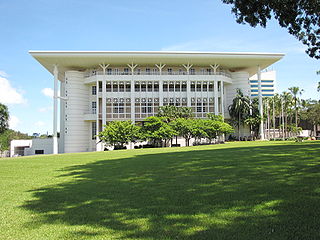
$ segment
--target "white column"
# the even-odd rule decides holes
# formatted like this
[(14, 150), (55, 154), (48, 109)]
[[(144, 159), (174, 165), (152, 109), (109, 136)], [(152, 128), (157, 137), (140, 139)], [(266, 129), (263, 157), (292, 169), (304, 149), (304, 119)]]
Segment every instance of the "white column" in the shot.
[[(212, 68), (214, 72), (214, 113), (215, 115), (219, 115), (219, 111), (218, 96), (218, 83), (216, 78), (216, 74), (217, 70), (220, 65), (215, 63), (214, 65), (210, 65), (211, 69)], [(222, 100), (221, 103), (222, 105)]]
[(218, 81), (216, 79), (216, 74), (214, 77), (214, 113), (215, 115), (219, 115), (219, 110), (218, 106), (219, 108), (218, 101)]
[(99, 133), (99, 85), (98, 76), (96, 76), (96, 151), (99, 151), (100, 149), (98, 145), (100, 144), (98, 144), (100, 140), (98, 135)]
[(130, 94), (131, 102), (131, 120), (134, 124), (135, 120), (135, 90), (134, 86), (135, 88), (134, 79), (134, 69), (139, 65), (135, 64), (135, 66), (132, 62), (132, 64), (127, 64), (127, 65), (131, 70), (131, 90)]
[(102, 87), (102, 130), (104, 130), (104, 124), (105, 126), (107, 122), (106, 119), (106, 70), (109, 65), (110, 64), (100, 64), (100, 66), (103, 70), (103, 74)]
[(259, 107), (259, 111), (261, 119), (260, 125), (260, 129), (259, 133), (261, 141), (262, 140), (264, 140), (264, 132), (263, 115), (263, 104), (262, 99), (261, 82), (261, 69), (259, 65), (257, 70), (258, 82), (258, 95)]
[(159, 106), (163, 106), (163, 83), (162, 74), (162, 70), (165, 66), (167, 64), (164, 64), (160, 63), (159, 65), (157, 64), (154, 65), (159, 69)]
[(225, 82), (221, 81), (221, 87), (220, 85), (221, 93), (221, 114), (223, 118), (224, 116), (224, 83)]
[(186, 69), (187, 73), (187, 107), (191, 107), (191, 99), (190, 97), (191, 89), (190, 76), (189, 78), (190, 74), (190, 69), (193, 65), (189, 63), (187, 65), (183, 64), (182, 66)]
[(54, 92), (53, 101), (54, 101), (53, 105), (54, 110), (53, 119), (53, 154), (58, 154), (58, 146), (57, 127), (57, 120), (58, 112), (57, 114), (58, 108), (57, 110), (58, 106), (58, 69), (57, 65), (54, 65), (54, 71), (53, 69), (54, 77)]

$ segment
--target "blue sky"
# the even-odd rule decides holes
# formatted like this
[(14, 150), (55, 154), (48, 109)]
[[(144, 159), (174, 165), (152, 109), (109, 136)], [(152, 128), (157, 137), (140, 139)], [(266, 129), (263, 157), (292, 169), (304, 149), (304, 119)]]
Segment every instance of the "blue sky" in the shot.
[(9, 106), (11, 117), (11, 127), (17, 130), (31, 134), (35, 132), (46, 133), (52, 133), (52, 100), (50, 96), (53, 85), (53, 78), (45, 69), (28, 54), (28, 50), (179, 50), (243, 52), (281, 52), (287, 55), (272, 67), (277, 71), (278, 91), (282, 92), (291, 86), (298, 86), (305, 90), (303, 97), (317, 99), (319, 95), (316, 90), (317, 83), (320, 79), (315, 72), (320, 69), (319, 61), (309, 58), (304, 52), (305, 47), (289, 34), (274, 21), (269, 22), (267, 28), (252, 28), (247, 25), (238, 25), (230, 11), (230, 6), (222, 4), (220, 0), (205, 0), (191, 1), (184, 0), (156, 1), (138, 0), (134, 1), (124, 0), (57, 0), (53, 1), (41, 0), (0, 0), (0, 27), (1, 31), (0, 50), (0, 100)]

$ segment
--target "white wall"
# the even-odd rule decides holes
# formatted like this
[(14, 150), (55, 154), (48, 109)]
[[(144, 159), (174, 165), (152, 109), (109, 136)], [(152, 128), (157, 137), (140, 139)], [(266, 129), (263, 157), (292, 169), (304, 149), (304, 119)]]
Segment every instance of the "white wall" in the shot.
[(68, 99), (65, 105), (65, 123), (64, 149), (66, 153), (71, 152), (79, 152), (88, 151), (89, 145), (88, 141), (91, 131), (89, 131), (90, 123), (85, 121), (84, 120), (84, 113), (88, 111), (89, 102), (88, 104), (89, 96), (89, 86), (84, 84), (84, 73), (77, 71), (68, 71), (65, 73), (66, 81), (65, 88)]

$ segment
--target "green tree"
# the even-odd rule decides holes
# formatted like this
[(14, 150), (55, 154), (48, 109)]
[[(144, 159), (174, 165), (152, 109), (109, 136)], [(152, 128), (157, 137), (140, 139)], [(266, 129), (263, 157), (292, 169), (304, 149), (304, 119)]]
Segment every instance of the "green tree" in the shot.
[(228, 109), (229, 111), (230, 116), (234, 123), (236, 123), (236, 124), (238, 128), (238, 135), (240, 141), (240, 126), (244, 124), (245, 119), (247, 118), (250, 113), (250, 101), (249, 97), (244, 95), (242, 91), (239, 89), (237, 89), (237, 93), (231, 104)]
[(104, 130), (99, 133), (99, 138), (103, 141), (113, 146), (123, 148), (124, 144), (128, 144), (128, 143), (137, 141), (141, 136), (140, 133), (140, 127), (135, 125), (130, 121), (113, 121), (106, 125), (105, 126)]
[(24, 139), (31, 139), (32, 137), (18, 131), (15, 131), (11, 129), (7, 129), (1, 134), (0, 135), (0, 151), (2, 151), (9, 150), (10, 146), (10, 142), (13, 140)]
[(243, 24), (247, 23), (253, 27), (259, 26), (266, 27), (268, 21), (273, 17), (277, 20), (280, 26), (286, 28), (290, 34), (295, 37), (309, 48), (305, 52), (311, 57), (318, 59), (320, 59), (320, 5), (319, 0), (270, 0), (266, 1), (248, 0), (221, 0), (224, 3), (233, 5), (231, 11), (235, 14), (237, 22)]
[(292, 87), (290, 88), (289, 89), (289, 90), (291, 93), (293, 97), (293, 101), (295, 112), (295, 126), (298, 127), (298, 115), (300, 99), (298, 96), (299, 95), (301, 95), (304, 90), (299, 88), (300, 87)]
[(222, 121), (221, 122), (221, 118), (218, 118), (218, 120), (207, 119), (203, 120), (203, 130), (204, 130), (206, 134), (206, 138), (208, 139), (209, 143), (211, 143), (213, 139), (217, 139), (217, 137), (222, 135), (225, 134), (229, 134), (235, 131), (234, 130), (229, 124), (228, 124)]
[(167, 118), (165, 117), (160, 117), (152, 116), (147, 118), (146, 118), (142, 127), (142, 132), (145, 138), (152, 142), (154, 145), (158, 145), (165, 146), (170, 139), (174, 136), (178, 134), (177, 133), (172, 127), (172, 126), (167, 123)]
[(2, 134), (7, 128), (8, 130), (9, 124), (9, 112), (7, 106), (1, 103), (0, 104), (0, 134)]
[(177, 119), (171, 123), (172, 126), (175, 131), (176, 131), (177, 135), (181, 136), (185, 139), (186, 145), (187, 146), (189, 146), (190, 142), (190, 140), (194, 135), (195, 121), (192, 119), (179, 118)]

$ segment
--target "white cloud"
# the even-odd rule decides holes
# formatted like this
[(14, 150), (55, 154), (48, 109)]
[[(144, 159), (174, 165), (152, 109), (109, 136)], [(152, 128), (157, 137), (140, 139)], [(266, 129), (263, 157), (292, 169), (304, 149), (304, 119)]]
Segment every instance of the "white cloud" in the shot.
[(42, 107), (37, 110), (40, 112), (48, 112), (53, 110), (53, 107), (52, 106), (48, 106), (46, 107)]
[(4, 71), (0, 70), (0, 77), (8, 78), (10, 76)]
[(17, 127), (20, 123), (21, 121), (18, 119), (19, 118), (13, 115), (11, 115), (9, 121), (9, 128), (11, 129), (18, 130), (16, 129)]
[(48, 97), (53, 98), (54, 94), (54, 90), (51, 88), (45, 88), (41, 90), (42, 94), (43, 94)]
[(19, 94), (19, 91), (13, 87), (11, 85), (8, 79), (4, 77), (1, 77), (2, 75), (0, 74), (0, 102), (6, 104), (19, 104), (26, 103), (26, 98), (25, 100), (20, 92)]
[(42, 121), (38, 121), (33, 124), (37, 127), (41, 127), (45, 126), (45, 123)]

